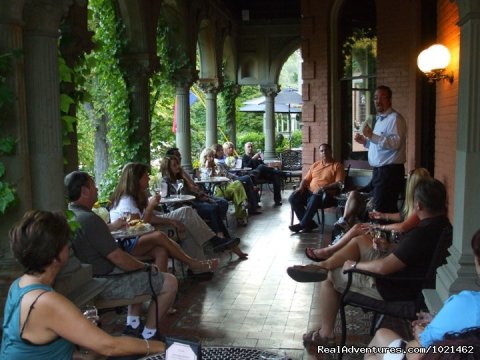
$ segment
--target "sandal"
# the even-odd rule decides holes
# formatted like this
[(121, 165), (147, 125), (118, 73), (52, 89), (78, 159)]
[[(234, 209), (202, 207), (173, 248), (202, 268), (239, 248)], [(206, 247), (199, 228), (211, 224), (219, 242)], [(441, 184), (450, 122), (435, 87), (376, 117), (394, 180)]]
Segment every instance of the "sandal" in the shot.
[(196, 272), (202, 272), (200, 273), (207, 272), (211, 272), (215, 271), (218, 267), (219, 266), (219, 262), (218, 258), (213, 258), (215, 259), (211, 259), (203, 261), (198, 262), (198, 265), (194, 266), (190, 266), (190, 268)]
[(308, 332), (303, 335), (303, 341), (305, 345), (322, 346), (335, 346), (335, 336), (334, 336), (330, 338), (326, 337), (322, 337), (319, 333), (320, 329), (316, 330), (312, 330)]
[(315, 252), (315, 248), (311, 248), (307, 247), (305, 250), (305, 255), (311, 260), (315, 262), (318, 262), (326, 260), (328, 258), (323, 258), (316, 256)]
[(167, 315), (172, 315), (177, 313), (177, 309), (172, 307), (170, 307), (167, 311)]

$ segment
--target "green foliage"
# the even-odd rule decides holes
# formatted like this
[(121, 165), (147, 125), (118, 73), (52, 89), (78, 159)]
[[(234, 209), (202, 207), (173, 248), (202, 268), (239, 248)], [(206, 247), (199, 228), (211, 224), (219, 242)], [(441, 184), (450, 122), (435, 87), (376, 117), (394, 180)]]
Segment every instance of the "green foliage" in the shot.
[(291, 55), (284, 64), (280, 73), (279, 80), (279, 84), (281, 84), (282, 89), (288, 88), (292, 88), (297, 89), (299, 85), (298, 81), (299, 75), (298, 71), (301, 58), (301, 54), (300, 50), (295, 50)]
[(244, 152), (244, 147), (245, 143), (250, 142), (252, 142), (255, 150), (264, 150), (265, 140), (264, 133), (262, 132), (244, 132), (237, 136), (237, 150), (239, 154), (243, 154)]
[(252, 99), (263, 96), (258, 86), (242, 86), (241, 90), (241, 94), (238, 96), (236, 104), (237, 104), (237, 138), (244, 132), (250, 132), (250, 131), (263, 133), (263, 113), (240, 112), (239, 109), (245, 101)]
[(342, 53), (344, 60), (344, 77), (349, 77), (362, 75), (375, 74), (375, 68), (377, 52), (377, 38), (372, 29), (354, 29), (351, 36), (347, 37), (342, 47)]
[[(92, 105), (92, 115), (87, 114), (82, 110), (78, 111), (82, 123), (89, 121), (89, 124), (79, 124), (79, 141), (87, 139), (91, 140), (96, 136), (94, 132), (98, 122), (108, 120), (107, 142), (109, 150), (109, 169), (105, 175), (103, 183), (98, 184), (101, 198), (106, 198), (113, 190), (118, 178), (120, 170), (126, 162), (136, 160), (135, 157), (141, 144), (132, 140), (137, 126), (129, 123), (129, 111), (128, 92), (124, 77), (119, 65), (119, 55), (124, 44), (120, 40), (124, 31), (123, 25), (117, 20), (114, 9), (114, 0), (90, 0), (88, 4), (89, 16), (89, 27), (95, 34), (92, 40), (96, 46), (93, 51), (85, 56), (83, 63), (76, 68), (76, 73), (82, 80), (78, 82), (84, 94), (83, 102)], [(80, 160), (88, 168), (93, 168), (93, 141), (79, 146)]]
[[(7, 83), (7, 75), (10, 70), (12, 58), (21, 54), (17, 52), (11, 52), (0, 55), (0, 129), (3, 122), (9, 120), (5, 117), (8, 112), (6, 108), (13, 100), (13, 94)], [(13, 205), (16, 201), (16, 193), (15, 188), (3, 179), (6, 173), (5, 165), (0, 160), (0, 214), (3, 214), (9, 206)], [(13, 155), (15, 151), (15, 139), (11, 136), (0, 136), (0, 156), (4, 156)]]
[(82, 227), (78, 221), (77, 222), (74, 212), (70, 210), (66, 210), (66, 213), (65, 213), (70, 230), (75, 237), (76, 232)]

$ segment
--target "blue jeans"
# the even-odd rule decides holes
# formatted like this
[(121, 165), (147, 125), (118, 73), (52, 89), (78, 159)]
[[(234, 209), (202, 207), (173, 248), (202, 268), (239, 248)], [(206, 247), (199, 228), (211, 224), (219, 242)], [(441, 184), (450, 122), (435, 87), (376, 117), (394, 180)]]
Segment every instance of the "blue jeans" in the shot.
[[(317, 211), (322, 205), (322, 195), (314, 196), (310, 190), (306, 189), (302, 192), (298, 191), (299, 190), (293, 192), (288, 199), (291, 206), (298, 219), (300, 220), (300, 224), (304, 227), (313, 227), (314, 224), (313, 219)], [(330, 207), (335, 205), (335, 200), (327, 194), (327, 199), (323, 207)]]
[(208, 198), (214, 202), (206, 201), (193, 200), (192, 203), (194, 207), (202, 218), (206, 220), (209, 225), (215, 233), (222, 232), (227, 236), (229, 236), (225, 225), (223, 220), (226, 216), (228, 208), (228, 203), (225, 199), (213, 196), (211, 196)]

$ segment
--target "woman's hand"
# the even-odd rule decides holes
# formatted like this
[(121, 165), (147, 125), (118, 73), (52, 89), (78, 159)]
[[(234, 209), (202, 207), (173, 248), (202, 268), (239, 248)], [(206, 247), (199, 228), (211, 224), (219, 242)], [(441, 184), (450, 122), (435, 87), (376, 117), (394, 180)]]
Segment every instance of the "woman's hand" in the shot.
[(126, 227), (127, 226), (127, 222), (122, 216), (115, 221), (109, 224), (108, 225), (110, 231), (113, 231), (121, 229)]
[(376, 220), (381, 220), (385, 219), (386, 215), (384, 213), (373, 210), (374, 211), (369, 212), (369, 218)]
[(148, 207), (153, 208), (154, 208), (159, 205), (160, 201), (161, 198), (159, 194), (155, 194), (149, 198)]

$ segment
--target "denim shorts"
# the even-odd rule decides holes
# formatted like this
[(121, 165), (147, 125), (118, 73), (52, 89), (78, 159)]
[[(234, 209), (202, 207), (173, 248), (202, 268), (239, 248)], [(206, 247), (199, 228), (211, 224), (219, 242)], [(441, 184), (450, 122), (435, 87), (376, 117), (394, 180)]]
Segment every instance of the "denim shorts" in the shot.
[(139, 236), (135, 236), (137, 237), (127, 238), (123, 239), (118, 241), (118, 246), (123, 250), (129, 253), (133, 250), (137, 243), (139, 239)]

